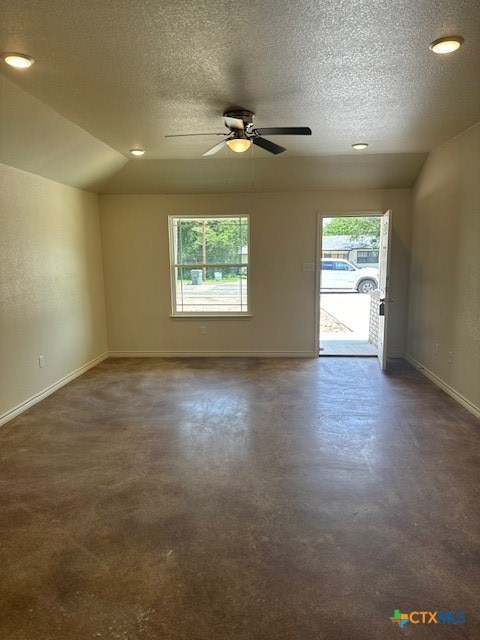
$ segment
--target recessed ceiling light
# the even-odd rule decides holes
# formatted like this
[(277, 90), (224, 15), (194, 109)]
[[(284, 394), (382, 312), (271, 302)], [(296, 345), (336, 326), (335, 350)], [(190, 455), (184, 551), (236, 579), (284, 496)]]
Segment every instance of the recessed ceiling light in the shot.
[(142, 156), (145, 154), (145, 150), (138, 148), (132, 148), (134, 149), (130, 149), (130, 153), (135, 156)]
[(439, 38), (431, 43), (429, 47), (432, 51), (438, 54), (445, 54), (450, 53), (456, 50), (463, 44), (464, 40), (461, 36), (449, 36), (447, 37)]
[(363, 150), (367, 148), (368, 147), (368, 143), (360, 142), (359, 143), (355, 143), (351, 145), (353, 149), (358, 150)]
[(10, 53), (2, 53), (1, 56), (6, 63), (11, 66), (18, 69), (25, 69), (31, 67), (35, 62), (33, 58), (27, 55), (19, 53)]

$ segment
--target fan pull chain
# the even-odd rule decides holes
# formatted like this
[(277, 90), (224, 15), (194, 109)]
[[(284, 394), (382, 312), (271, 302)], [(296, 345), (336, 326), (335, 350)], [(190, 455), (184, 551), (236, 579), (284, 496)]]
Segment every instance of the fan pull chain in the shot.
[(223, 163), (225, 171), (225, 186), (228, 187), (228, 148), (229, 147), (225, 146), (223, 151), (225, 162)]
[(254, 145), (252, 144), (250, 145), (251, 151), (251, 186), (252, 188), (255, 186), (254, 179), (254, 166), (253, 149)]

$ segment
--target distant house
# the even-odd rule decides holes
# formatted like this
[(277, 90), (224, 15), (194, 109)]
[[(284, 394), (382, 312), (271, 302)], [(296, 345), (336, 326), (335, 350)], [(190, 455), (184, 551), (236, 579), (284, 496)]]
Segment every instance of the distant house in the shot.
[(347, 235), (342, 235), (332, 236), (324, 235), (322, 242), (322, 258), (331, 258), (348, 259), (354, 264), (360, 267), (365, 266), (378, 266), (379, 260), (379, 249), (371, 248), (367, 243), (353, 240)]

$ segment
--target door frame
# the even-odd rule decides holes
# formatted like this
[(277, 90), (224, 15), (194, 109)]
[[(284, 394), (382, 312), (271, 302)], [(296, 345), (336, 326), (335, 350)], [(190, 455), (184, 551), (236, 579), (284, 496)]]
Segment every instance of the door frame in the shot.
[[(377, 355), (382, 371), (387, 371), (388, 345), (388, 325), (389, 309), (391, 300), (391, 288), (390, 284), (391, 280), (390, 274), (391, 268), (391, 254), (393, 222), (393, 212), (389, 208), (382, 217), (380, 241), (379, 268), (379, 279), (380, 305), (383, 305), (384, 313), (379, 318), (378, 337), (379, 335), (379, 347)], [(384, 245), (385, 235), (385, 225), (387, 229), (386, 236), (386, 242)]]
[(372, 216), (381, 217), (388, 211), (392, 211), (391, 207), (384, 210), (370, 210), (326, 211), (328, 210), (317, 211), (316, 224), (315, 271), (315, 294), (314, 298), (315, 302), (314, 314), (315, 332), (313, 347), (316, 358), (320, 356), (320, 299), (321, 295), (320, 290), (320, 280), (321, 276), (320, 267), (320, 261), (322, 256), (323, 236), (323, 218), (350, 217), (368, 217)]

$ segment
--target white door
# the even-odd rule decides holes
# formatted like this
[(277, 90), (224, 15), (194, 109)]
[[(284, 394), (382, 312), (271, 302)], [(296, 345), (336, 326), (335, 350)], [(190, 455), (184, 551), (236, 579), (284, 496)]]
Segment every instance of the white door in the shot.
[(389, 289), (389, 270), (391, 243), (392, 211), (388, 210), (382, 217), (381, 221), (380, 244), (379, 267), (379, 282), (380, 300), (378, 338), (378, 358), (382, 370), (386, 370), (387, 366), (387, 329), (389, 301), (391, 303)]

